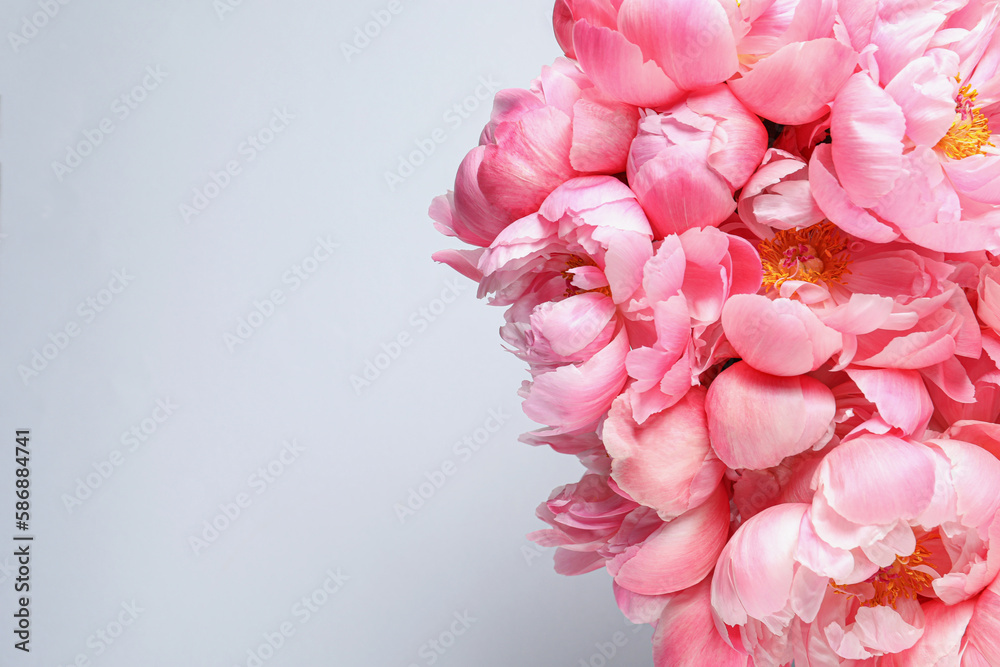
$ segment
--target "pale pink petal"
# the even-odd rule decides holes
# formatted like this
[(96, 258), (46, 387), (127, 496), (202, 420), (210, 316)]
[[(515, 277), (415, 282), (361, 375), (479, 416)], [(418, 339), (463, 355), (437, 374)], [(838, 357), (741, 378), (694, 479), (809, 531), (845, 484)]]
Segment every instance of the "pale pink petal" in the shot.
[(662, 238), (670, 234), (678, 234), (690, 228), (717, 226), (735, 210), (736, 205), (727, 182), (709, 168), (699, 156), (689, 154), (687, 148), (678, 146), (676, 150), (668, 151), (644, 163), (631, 181), (632, 188), (643, 207), (653, 228), (656, 238)]
[(460, 273), (465, 276), (476, 282), (480, 282), (484, 277), (477, 267), (483, 253), (486, 249), (480, 248), (473, 250), (449, 249), (436, 252), (431, 256), (434, 261), (446, 264)]
[(653, 639), (653, 658), (655, 667), (703, 667), (708, 664), (717, 667), (747, 667), (749, 656), (737, 652), (725, 642), (716, 629), (712, 614), (710, 581), (706, 580), (673, 596), (658, 623)]
[(988, 451), (975, 445), (955, 440), (931, 440), (934, 444), (941, 448), (951, 463), (951, 477), (953, 481), (957, 500), (957, 509), (961, 522), (968, 527), (979, 529), (985, 534), (1000, 509), (1000, 496), (996, 493), (1000, 485), (1000, 461)]
[(576, 295), (566, 299), (537, 308), (532, 314), (530, 322), (533, 330), (548, 341), (556, 354), (566, 357), (573, 355), (591, 344), (607, 327), (616, 312), (613, 302), (602, 294), (594, 292)]
[(564, 182), (579, 174), (570, 166), (569, 154), (572, 143), (571, 117), (553, 107), (544, 107), (521, 116), (517, 123), (501, 123), (494, 131), (495, 144), (487, 144), (478, 174), (478, 183), (487, 199), (516, 219), (535, 212), (549, 193)]
[(833, 162), (831, 147), (825, 144), (816, 146), (809, 163), (809, 177), (812, 195), (820, 208), (835, 225), (852, 235), (862, 239), (880, 243), (887, 243), (896, 239), (899, 235), (892, 227), (879, 220), (852, 201), (849, 195), (838, 180), (838, 175)]
[(612, 174), (624, 171), (630, 145), (636, 133), (639, 117), (637, 108), (630, 105), (614, 103), (600, 103), (580, 98), (573, 107), (572, 135), (572, 147), (570, 151), (570, 164), (576, 171)]
[(829, 104), (853, 72), (857, 63), (857, 54), (850, 48), (832, 39), (822, 39), (788, 44), (760, 62), (740, 78), (730, 81), (729, 86), (740, 100), (755, 113), (777, 123), (801, 125), (816, 120), (826, 113)]
[(608, 563), (608, 568), (619, 585), (640, 594), (655, 595), (676, 592), (697, 584), (711, 572), (726, 541), (729, 529), (729, 502), (724, 487), (720, 484), (714, 493), (701, 505), (681, 515), (659, 528), (637, 547), (628, 550)]
[(620, 610), (634, 624), (654, 624), (658, 622), (665, 608), (675, 596), (671, 595), (646, 596), (635, 593), (612, 582), (615, 598)]
[(933, 496), (935, 481), (934, 464), (925, 447), (907, 442), (895, 437), (860, 434), (829, 452), (817, 472), (818, 493), (824, 496), (832, 509), (848, 520), (860, 524), (891, 524), (901, 519), (908, 520), (919, 516), (929, 504)]
[[(757, 371), (746, 363), (737, 363), (719, 375), (710, 386), (707, 399), (708, 427), (712, 445), (721, 460), (729, 467), (760, 469), (776, 466), (785, 458), (825, 443), (832, 435), (832, 421), (836, 412), (836, 402), (830, 389), (816, 379), (807, 376), (779, 377)], [(777, 414), (784, 415), (781, 419), (770, 418)]]
[(734, 295), (727, 301), (722, 314), (722, 323), (727, 337), (741, 358), (758, 370), (774, 375), (787, 376), (799, 375), (816, 370), (841, 348), (842, 338), (840, 333), (824, 325), (808, 307), (798, 302), (787, 299), (772, 300), (760, 295)]
[(934, 407), (920, 374), (913, 370), (889, 369), (865, 369), (850, 367), (846, 371), (868, 400), (875, 404), (881, 417), (888, 423), (901, 429), (907, 434), (920, 434), (926, 426), (933, 412)]
[(575, 431), (594, 423), (608, 410), (615, 396), (619, 394), (627, 378), (625, 367), (625, 358), (628, 351), (628, 338), (622, 331), (609, 345), (580, 366), (568, 365), (536, 377), (527, 392), (522, 408), (528, 417), (539, 423), (555, 427), (553, 433), (566, 433)]
[(801, 503), (786, 503), (769, 508), (752, 517), (740, 526), (720, 554), (716, 571), (712, 579), (712, 606), (721, 621), (728, 625), (743, 625), (748, 618), (763, 619), (784, 609), (790, 598), (795, 566), (794, 558), (802, 518), (809, 506)]
[(972, 600), (953, 605), (947, 605), (935, 600), (928, 600), (921, 605), (925, 619), (924, 633), (914, 646), (893, 656), (894, 660), (894, 667), (924, 667), (936, 665), (957, 665), (963, 648), (965, 633), (973, 614), (974, 604)]
[(726, 179), (733, 191), (743, 187), (759, 165), (767, 148), (768, 138), (767, 131), (757, 117), (748, 111), (726, 86), (718, 85), (691, 95), (686, 102), (690, 109), (701, 115), (708, 115), (720, 119), (713, 131), (708, 160), (709, 166)]
[(884, 88), (901, 109), (906, 120), (906, 134), (914, 143), (929, 146), (935, 146), (953, 124), (955, 116), (955, 99), (959, 88), (954, 76), (958, 73), (958, 59), (954, 52), (944, 49), (937, 49), (907, 64)]
[(990, 666), (1000, 665), (1000, 579), (996, 579), (978, 598), (972, 617), (969, 623), (967, 635), (968, 640), (987, 661)]
[(659, 108), (674, 103), (683, 95), (683, 91), (673, 82), (655, 62), (646, 60), (638, 46), (629, 42), (621, 33), (606, 27), (599, 27), (586, 20), (577, 22), (573, 31), (574, 48), (580, 64), (598, 87), (612, 98), (641, 107)]
[[(478, 173), (486, 150), (485, 146), (477, 146), (471, 150), (461, 162), (455, 181), (455, 191), (453, 196), (454, 212), (449, 224), (458, 238), (473, 245), (488, 246), (500, 231), (516, 218), (494, 205), (481, 191), (478, 180)], [(435, 213), (436, 207), (441, 207), (441, 202), (435, 201), (430, 214), (436, 220), (441, 221), (442, 217)]]
[(621, 32), (629, 41), (639, 45), (645, 57), (654, 60), (680, 88), (692, 90), (723, 82), (737, 71), (738, 61), (735, 39), (725, 9), (715, 0), (692, 2), (688, 0), (625, 0), (619, 11), (618, 21)]
[(861, 207), (873, 206), (890, 191), (900, 174), (905, 130), (905, 119), (902, 112), (889, 95), (863, 72), (852, 76), (839, 92), (833, 106), (831, 118), (831, 153), (840, 183), (854, 204)]
[(939, 3), (935, 0), (883, 0), (879, 5), (879, 10), (871, 34), (871, 42), (879, 47), (875, 52), (875, 58), (878, 63), (880, 80), (884, 84), (888, 83), (905, 65), (924, 53), (935, 32), (947, 18), (943, 11), (935, 11)]
[(944, 160), (944, 168), (956, 189), (966, 196), (977, 201), (994, 205), (1000, 204), (1000, 156), (994, 155), (974, 155), (958, 160)]
[(702, 503), (714, 491), (722, 477), (725, 467), (716, 457), (710, 445), (705, 412), (705, 390), (697, 387), (692, 389), (675, 405), (651, 417), (640, 426), (633, 420), (632, 407), (627, 396), (616, 399), (604, 424), (602, 436), (609, 455), (612, 459), (612, 477), (622, 490), (639, 503), (656, 509), (662, 519), (669, 520)]

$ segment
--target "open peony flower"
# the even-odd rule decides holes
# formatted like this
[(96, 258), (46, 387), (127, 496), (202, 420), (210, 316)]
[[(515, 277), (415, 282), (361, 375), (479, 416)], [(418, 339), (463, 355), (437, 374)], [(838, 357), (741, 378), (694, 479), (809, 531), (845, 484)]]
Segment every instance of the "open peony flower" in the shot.
[(784, 664), (794, 659), (811, 664), (839, 664), (845, 660), (861, 660), (922, 650), (918, 645), (928, 626), (942, 616), (940, 605), (954, 606), (976, 598), (1000, 573), (1000, 554), (993, 544), (1000, 535), (1000, 500), (994, 492), (1000, 481), (1000, 460), (989, 450), (958, 438), (974, 437), (997, 451), (995, 430), (958, 429), (947, 437), (920, 442), (883, 435), (859, 433), (825, 455), (814, 477), (816, 492), (811, 503), (786, 503), (769, 508), (744, 522), (725, 547), (713, 577), (711, 602), (719, 620), (733, 629), (728, 635), (735, 647), (751, 654), (760, 666)]
[(901, 238), (930, 249), (951, 252), (1000, 249), (1000, 221), (995, 206), (1000, 203), (1000, 157), (993, 141), (1000, 118), (995, 117), (1000, 99), (995, 39), (997, 20), (995, 5), (978, 2), (935, 3), (928, 0), (912, 3), (881, 3), (878, 11), (842, 12), (845, 27), (855, 48), (864, 53), (864, 71), (855, 73), (835, 97), (830, 121), (831, 144), (818, 146), (810, 159), (810, 179), (816, 202), (835, 225), (861, 239), (882, 243)]

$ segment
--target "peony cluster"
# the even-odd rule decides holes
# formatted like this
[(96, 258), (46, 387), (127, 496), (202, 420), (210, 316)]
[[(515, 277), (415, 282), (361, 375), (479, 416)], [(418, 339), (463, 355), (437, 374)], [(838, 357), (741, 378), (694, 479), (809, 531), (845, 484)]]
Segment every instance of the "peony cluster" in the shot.
[(521, 438), (579, 458), (586, 471), (578, 482), (558, 488), (537, 512), (548, 527), (531, 538), (556, 549), (556, 571), (573, 576), (605, 567), (624, 615), (654, 626), (654, 663), (672, 666), (1000, 666), (1000, 148), (1000, 0), (557, 0), (552, 18), (562, 55), (526, 90), (502, 90), (478, 144), (461, 163), (452, 192), (433, 201), (430, 213), (440, 231), (468, 245), (434, 256), (479, 284), (479, 296), (507, 309), (501, 338), (531, 373), (520, 390), (526, 415), (543, 426)]

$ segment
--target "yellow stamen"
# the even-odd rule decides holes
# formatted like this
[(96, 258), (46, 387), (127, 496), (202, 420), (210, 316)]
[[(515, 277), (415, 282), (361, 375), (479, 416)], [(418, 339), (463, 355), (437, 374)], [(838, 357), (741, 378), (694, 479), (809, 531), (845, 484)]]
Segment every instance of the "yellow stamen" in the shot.
[(823, 222), (804, 229), (778, 231), (772, 239), (761, 242), (758, 246), (764, 273), (763, 283), (764, 289), (777, 288), (785, 281), (793, 279), (813, 283), (843, 283), (843, 274), (848, 274), (850, 261), (847, 251), (847, 242), (831, 222)]
[(562, 273), (563, 278), (567, 281), (567, 288), (563, 295), (567, 297), (590, 292), (596, 292), (611, 297), (611, 291), (609, 286), (604, 286), (588, 290), (585, 290), (573, 285), (574, 274), (571, 270), (585, 266), (597, 266), (593, 261), (586, 260), (577, 256), (571, 256), (567, 262), (567, 267)]
[(882, 568), (866, 581), (859, 584), (841, 585), (831, 580), (830, 584), (835, 593), (858, 597), (861, 605), (869, 607), (880, 606), (892, 606), (894, 609), (899, 598), (916, 599), (919, 593), (931, 585), (934, 577), (928, 570), (934, 570), (925, 561), (932, 554), (919, 542), (914, 552), (907, 556), (898, 556), (892, 564)]
[(972, 90), (970, 84), (966, 84), (960, 90), (956, 100), (956, 118), (953, 124), (944, 137), (939, 141), (938, 145), (949, 158), (960, 159), (979, 154), (986, 155), (983, 146), (995, 146), (990, 142), (991, 132), (988, 121), (981, 109), (974, 106), (978, 94), (977, 90)]

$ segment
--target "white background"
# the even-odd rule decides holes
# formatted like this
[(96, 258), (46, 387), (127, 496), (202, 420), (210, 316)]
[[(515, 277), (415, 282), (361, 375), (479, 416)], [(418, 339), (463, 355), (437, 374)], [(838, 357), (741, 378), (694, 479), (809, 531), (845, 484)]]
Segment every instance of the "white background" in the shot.
[[(245, 1), (225, 12), (210, 0), (180, 3), (7, 0), (0, 25), (0, 169), (0, 351), (0, 539), (1, 665), (249, 666), (267, 634), (293, 629), (260, 664), (283, 666), (600, 666), (599, 644), (626, 638), (607, 665), (650, 665), (649, 629), (634, 632), (616, 609), (607, 573), (562, 578), (524, 536), (544, 526), (533, 513), (554, 487), (578, 480), (583, 470), (573, 458), (518, 443), (517, 435), (534, 427), (521, 413), (516, 390), (528, 373), (500, 344), (501, 311), (476, 300), (472, 284), (429, 259), (433, 251), (456, 244), (435, 232), (425, 212), (432, 198), (452, 187), (455, 171), (489, 117), (489, 104), (473, 97), (482, 80), (523, 88), (560, 53), (551, 32), (549, 0), (471, 1), (401, 0), (393, 16), (387, 2)], [(31, 654), (14, 651), (14, 431), (31, 429)], [(404, 522), (394, 509), (449, 460), (456, 471)], [(384, 178), (439, 127), (445, 140), (392, 190)], [(475, 455), (459, 457), (453, 445), (486, 424), (491, 410), (509, 416)], [(357, 391), (350, 380), (402, 333), (411, 343)], [(342, 49), (380, 12), (392, 19), (349, 58)], [(250, 315), (276, 289), (284, 299), (267, 318)], [(233, 160), (240, 172), (219, 188), (205, 187)], [(435, 300), (456, 283), (461, 294), (443, 309)], [(330, 571), (343, 580), (336, 594), (321, 592)], [(457, 104), (473, 109), (460, 124), (445, 114)], [(241, 318), (260, 324), (233, 344)], [(284, 442), (293, 440), (301, 451), (279, 464)], [(234, 519), (220, 518), (242, 495), (245, 505)], [(290, 276), (295, 267), (315, 269), (300, 285)], [(132, 622), (109, 644), (97, 632), (117, 634), (119, 619)], [(305, 618), (301, 598), (325, 601)], [(270, 465), (281, 473), (263, 482), (257, 471)], [(180, 206), (205, 207), (185, 220)], [(243, 142), (273, 139), (257, 152)], [(317, 238), (338, 246), (327, 258)], [(442, 654), (429, 647), (433, 639), (450, 645)], [(142, 442), (122, 435), (146, 427)], [(466, 630), (454, 615), (475, 619)], [(176, 405), (167, 416), (157, 401)], [(432, 323), (420, 309), (436, 309)]]

